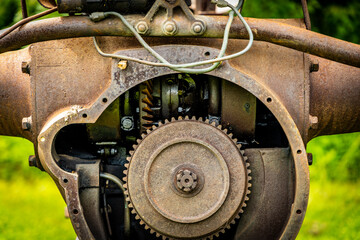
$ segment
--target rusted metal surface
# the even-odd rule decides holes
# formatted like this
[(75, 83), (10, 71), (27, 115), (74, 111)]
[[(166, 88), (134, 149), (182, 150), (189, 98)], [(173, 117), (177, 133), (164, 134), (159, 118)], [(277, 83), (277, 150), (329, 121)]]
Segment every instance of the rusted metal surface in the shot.
[(31, 140), (31, 132), (23, 130), (30, 130), (28, 129), (24, 129), (22, 118), (27, 118), (31, 116), (32, 103), (31, 99), (33, 98), (30, 82), (30, 74), (22, 72), (22, 66), (24, 62), (27, 67), (30, 63), (31, 59), (29, 52), (29, 48), (12, 53), (8, 53), (0, 55), (0, 109), (0, 135), (21, 136)]
[(279, 239), (282, 227), (285, 223), (293, 201), (295, 189), (294, 180), (293, 164), (289, 157), (291, 151), (287, 148), (263, 149), (246, 149), (244, 154), (248, 157), (251, 168), (252, 184), (250, 199), (244, 212), (241, 216), (234, 239), (239, 240), (246, 239), (250, 240), (267, 239)]
[(38, 1), (43, 7), (48, 8), (49, 8), (49, 9), (57, 6), (56, 2), (54, 1), (56, 0), (38, 0)]
[(313, 56), (310, 61), (318, 62), (319, 70), (310, 74), (311, 85), (310, 86), (310, 115), (311, 121), (309, 125), (309, 139), (313, 138), (317, 136), (333, 134), (346, 133), (360, 131), (360, 68), (356, 68), (319, 58)]
[(236, 140), (227, 135), (227, 131), (220, 126), (216, 127), (205, 122), (198, 121), (195, 118), (191, 119), (165, 121), (165, 124), (155, 128), (139, 141), (130, 159), (126, 174), (126, 183), (129, 205), (141, 220), (140, 224), (144, 224), (157, 233), (170, 238), (179, 239), (191, 239), (206, 238), (230, 228), (230, 224), (235, 224), (235, 219), (239, 217), (250, 193), (249, 164), (239, 150), (241, 145), (237, 145)]
[[(112, 63), (116, 71), (112, 76), (111, 85), (90, 105), (79, 108), (75, 111), (70, 108), (57, 112), (50, 116), (48, 123), (44, 126), (38, 136), (38, 148), (40, 160), (45, 167), (47, 171), (61, 186), (60, 188), (64, 194), (70, 210), (80, 210), (75, 214), (70, 214), (75, 230), (80, 239), (93, 239), (83, 215), (79, 215), (81, 206), (78, 201), (79, 197), (75, 184), (77, 180), (76, 173), (70, 173), (62, 171), (55, 161), (51, 152), (53, 140), (61, 128), (69, 124), (80, 123), (89, 123), (94, 122), (108, 106), (108, 103), (103, 103), (102, 99), (105, 97), (111, 102), (113, 101), (126, 91), (142, 82), (152, 79), (159, 76), (163, 76), (174, 72), (166, 68), (156, 68), (134, 63), (130, 63), (126, 70), (117, 72), (117, 62), (115, 59)], [(237, 70), (227, 63), (223, 63), (222, 67), (210, 73), (214, 76), (222, 78), (233, 82), (252, 93), (270, 109), (279, 121), (288, 138), (294, 160), (294, 195), (291, 205), (292, 207), (288, 213), (287, 221), (279, 234), (280, 238), (285, 239), (294, 239), (300, 228), (306, 210), (309, 186), (309, 175), (307, 167), (307, 158), (302, 138), (292, 118), (277, 95), (267, 89), (257, 76), (249, 76)], [(204, 59), (204, 55), (198, 53), (205, 52), (209, 52), (210, 56), (218, 54), (217, 50), (204, 47), (191, 47), (187, 46), (185, 49), (200, 58)], [(174, 53), (170, 50), (175, 47), (164, 46), (157, 49), (161, 54), (167, 53), (174, 56)], [(182, 59), (173, 58), (176, 60), (181, 61), (199, 60), (191, 55), (184, 54)], [(150, 57), (143, 54), (143, 50), (129, 51), (125, 51), (134, 55), (139, 54), (146, 58)], [(68, 180), (66, 184), (63, 183), (64, 177)], [(67, 185), (71, 181), (72, 184)]]
[(222, 91), (221, 106), (221, 120), (223, 127), (232, 127), (234, 133), (238, 138), (245, 139), (253, 138), (255, 133), (256, 113), (256, 98), (252, 94), (241, 88), (237, 88), (234, 84), (227, 81), (222, 81), (222, 85), (221, 89)]
[[(254, 34), (254, 40), (264, 41), (294, 49), (339, 62), (358, 67), (360, 67), (360, 49), (359, 45), (347, 42), (313, 32), (276, 21), (270, 20), (246, 18)], [(94, 24), (88, 17), (80, 16), (67, 17), (48, 19), (29, 23), (20, 30), (16, 30), (5, 38), (0, 40), (0, 53), (17, 49), (25, 45), (37, 42), (58, 39), (91, 36), (132, 36), (129, 30), (117, 19), (107, 19)], [(199, 37), (214, 38), (221, 38), (228, 18), (224, 16), (196, 16), (201, 20), (207, 23), (207, 30)], [(196, 36), (191, 30), (191, 24), (186, 18), (179, 18), (178, 23), (179, 30), (175, 36), (180, 37), (192, 37)], [(247, 39), (248, 35), (243, 25), (236, 19), (233, 24), (230, 33), (230, 38)], [(166, 36), (161, 28), (163, 19), (161, 16), (155, 18), (149, 27), (151, 30), (149, 36)], [(142, 15), (129, 15), (127, 18), (129, 22), (135, 25)]]

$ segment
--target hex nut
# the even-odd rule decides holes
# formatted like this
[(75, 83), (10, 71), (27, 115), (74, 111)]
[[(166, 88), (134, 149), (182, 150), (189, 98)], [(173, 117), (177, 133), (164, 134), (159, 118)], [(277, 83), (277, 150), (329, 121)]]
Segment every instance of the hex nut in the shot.
[(30, 117), (26, 117), (22, 119), (22, 129), (26, 131), (30, 130), (31, 129), (32, 121), (31, 115)]
[(194, 34), (199, 35), (203, 34), (205, 31), (205, 26), (202, 22), (198, 21), (197, 21), (193, 23), (191, 27), (191, 30)]
[(315, 72), (319, 71), (319, 61), (317, 60), (313, 60), (310, 65), (310, 72)]
[(27, 62), (22, 62), (22, 64), (21, 68), (23, 73), (30, 74), (30, 70), (29, 63)]
[(175, 22), (171, 21), (166, 21), (163, 25), (163, 30), (164, 34), (169, 35), (174, 35), (177, 31), (177, 27)]
[(147, 23), (145, 21), (141, 21), (137, 23), (135, 27), (137, 32), (140, 34), (146, 34), (146, 33), (148, 30), (149, 29)]

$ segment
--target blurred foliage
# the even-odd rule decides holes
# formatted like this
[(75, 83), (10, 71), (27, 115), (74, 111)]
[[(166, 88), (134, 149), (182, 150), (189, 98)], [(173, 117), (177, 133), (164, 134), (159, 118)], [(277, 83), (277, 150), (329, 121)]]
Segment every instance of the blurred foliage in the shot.
[(326, 180), (335, 181), (348, 181), (355, 182), (360, 179), (360, 133), (353, 133), (349, 134), (344, 134), (328, 136), (321, 136), (310, 141), (307, 147), (307, 152), (313, 153), (314, 161), (313, 166), (310, 167), (312, 181), (317, 180), (321, 182)]

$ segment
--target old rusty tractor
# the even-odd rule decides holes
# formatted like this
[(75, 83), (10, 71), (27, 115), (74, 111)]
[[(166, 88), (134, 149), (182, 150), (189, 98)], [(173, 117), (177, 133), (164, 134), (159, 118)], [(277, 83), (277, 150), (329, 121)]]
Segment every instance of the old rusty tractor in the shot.
[[(309, 194), (309, 161), (305, 146), (309, 140), (321, 135), (360, 131), (360, 46), (310, 31), (308, 15), (304, 10), (305, 19), (264, 19), (242, 18), (243, 0), (233, 5), (224, 0), (190, 2), (183, 0), (38, 0), (48, 10), (41, 14), (26, 18), (11, 28), (0, 31), (0, 135), (24, 137), (34, 143), (36, 155), (29, 158), (30, 164), (48, 173), (53, 179), (66, 202), (71, 221), (79, 239), (261, 239), (295, 239), (305, 216)], [(69, 16), (32, 21), (55, 10)], [(226, 8), (226, 15), (216, 15), (216, 8)]]

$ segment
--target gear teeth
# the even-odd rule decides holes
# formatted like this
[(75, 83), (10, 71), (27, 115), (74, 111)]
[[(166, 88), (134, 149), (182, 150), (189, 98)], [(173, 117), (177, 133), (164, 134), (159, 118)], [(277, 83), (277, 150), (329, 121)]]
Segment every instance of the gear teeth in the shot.
[[(212, 239), (215, 237), (219, 237), (220, 233), (225, 233), (225, 229), (230, 229), (232, 225), (236, 224), (236, 219), (240, 219), (240, 215), (245, 212), (243, 209), (247, 206), (246, 202), (250, 200), (248, 196), (252, 192), (248, 189), (252, 187), (252, 185), (250, 182), (252, 178), (250, 175), (251, 171), (249, 168), (250, 164), (247, 157), (245, 155), (245, 151), (240, 149), (243, 147), (240, 143), (237, 143), (237, 138), (233, 138), (233, 134), (231, 133), (228, 134), (228, 128), (223, 128), (222, 124), (216, 125), (216, 122), (210, 123), (209, 119), (205, 119), (205, 122), (201, 116), (197, 120), (195, 116), (192, 116), (191, 119), (187, 115), (183, 117), (179, 116), (176, 120), (173, 116), (170, 120), (166, 119), (165, 118), (164, 123), (160, 121), (158, 122), (158, 127), (162, 126), (163, 124), (167, 124), (171, 122), (181, 121), (186, 120), (191, 120), (204, 122), (213, 126), (220, 130), (228, 136), (235, 144), (242, 156), (246, 167), (247, 173), (247, 184), (246, 193), (242, 205), (238, 209), (237, 214), (233, 215), (229, 220), (229, 222), (216, 232), (211, 235), (205, 237), (201, 237), (202, 240), (208, 239)], [(124, 165), (126, 169), (124, 172), (125, 176), (123, 179), (125, 183), (124, 185), (125, 190), (126, 200), (128, 203), (128, 207), (132, 209), (131, 213), (135, 215), (135, 219), (140, 221), (140, 225), (143, 225), (146, 230), (150, 229), (150, 233), (153, 234), (155, 233), (156, 237), (160, 237), (165, 240), (167, 239), (172, 240), (172, 239), (151, 229), (137, 213), (132, 204), (130, 198), (128, 191), (127, 178), (128, 169), (131, 163), (131, 159), (139, 145), (140, 145), (142, 141), (141, 139), (137, 139), (137, 145), (133, 144), (134, 151), (129, 151), (131, 156), (125, 159), (129, 162)], [(141, 134), (142, 139), (146, 138), (147, 134), (149, 134), (153, 131), (150, 129), (146, 129), (146, 134)], [(157, 129), (157, 126), (152, 125), (151, 129)]]
[[(127, 181), (127, 177), (126, 176), (121, 179), (125, 182)], [(127, 175), (127, 174), (126, 173), (126, 175)]]

